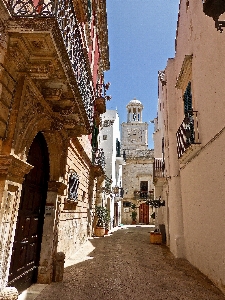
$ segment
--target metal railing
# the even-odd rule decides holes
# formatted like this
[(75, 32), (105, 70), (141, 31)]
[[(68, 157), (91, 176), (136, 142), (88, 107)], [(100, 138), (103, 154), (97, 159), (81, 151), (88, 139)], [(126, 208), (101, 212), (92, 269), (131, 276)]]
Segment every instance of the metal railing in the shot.
[(166, 175), (164, 174), (165, 168), (165, 163), (163, 159), (161, 158), (155, 158), (154, 160), (153, 175), (154, 178), (162, 178)]
[(96, 166), (101, 166), (104, 171), (105, 167), (105, 157), (103, 149), (98, 149), (94, 152), (93, 153), (93, 164)]
[(7, 0), (3, 0), (5, 5), (10, 13), (13, 17), (32, 18), (55, 18), (58, 24), (68, 56), (72, 66), (78, 87), (90, 125), (93, 125), (93, 110), (94, 92), (89, 63), (84, 52), (83, 44), (80, 31), (82, 30), (77, 20), (72, 0)]
[(151, 191), (134, 191), (134, 198), (137, 199), (142, 199), (146, 200), (149, 199), (153, 199), (154, 195), (155, 194)]
[(177, 150), (178, 158), (180, 158), (186, 150), (191, 144), (200, 144), (199, 134), (198, 123), (198, 112), (196, 111), (190, 111), (186, 112), (186, 115), (178, 130), (176, 134), (177, 140)]

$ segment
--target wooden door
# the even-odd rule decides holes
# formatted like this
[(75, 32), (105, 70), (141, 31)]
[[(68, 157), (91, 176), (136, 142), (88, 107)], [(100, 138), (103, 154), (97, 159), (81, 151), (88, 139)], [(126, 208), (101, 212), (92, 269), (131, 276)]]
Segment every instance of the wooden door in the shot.
[(113, 227), (115, 227), (119, 225), (118, 222), (119, 224), (118, 220), (119, 222), (118, 217), (119, 219), (118, 210), (118, 203), (114, 203), (114, 218)]
[(139, 223), (145, 224), (149, 224), (149, 205), (145, 204), (147, 203), (142, 203), (141, 205), (140, 203), (139, 210)]
[(16, 228), (12, 254), (8, 282), (9, 280), (9, 286), (14, 286), (20, 291), (24, 290), (37, 280), (37, 272), (40, 256), (42, 234), (43, 230), (44, 214), (47, 191), (47, 186), (49, 174), (49, 163), (47, 146), (44, 138), (42, 134), (38, 133), (33, 142), (30, 148), (27, 162), (35, 167), (26, 176), (23, 184)]

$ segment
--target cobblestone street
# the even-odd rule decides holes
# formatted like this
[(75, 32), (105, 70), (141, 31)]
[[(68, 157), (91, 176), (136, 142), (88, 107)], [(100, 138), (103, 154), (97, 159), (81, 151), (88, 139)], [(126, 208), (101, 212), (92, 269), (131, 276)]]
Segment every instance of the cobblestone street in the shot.
[(119, 230), (110, 235), (103, 238), (94, 238), (89, 240), (66, 264), (63, 282), (48, 284), (35, 299), (40, 300), (60, 299), (67, 300), (102, 300), (115, 299), (122, 300), (135, 299), (142, 300), (146, 299), (163, 300), (219, 300), (225, 299), (225, 296), (201, 273), (190, 265), (186, 260), (180, 259), (175, 259), (165, 246), (156, 245), (150, 244), (149, 232), (153, 229), (149, 227), (130, 226)]

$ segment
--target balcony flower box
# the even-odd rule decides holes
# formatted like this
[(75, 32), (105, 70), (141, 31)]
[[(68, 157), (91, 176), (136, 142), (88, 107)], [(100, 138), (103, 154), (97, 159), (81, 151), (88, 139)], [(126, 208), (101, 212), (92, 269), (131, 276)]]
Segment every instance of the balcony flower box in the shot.
[(106, 107), (105, 98), (103, 97), (99, 97), (95, 99), (95, 107), (97, 111), (101, 114), (105, 113), (106, 111)]

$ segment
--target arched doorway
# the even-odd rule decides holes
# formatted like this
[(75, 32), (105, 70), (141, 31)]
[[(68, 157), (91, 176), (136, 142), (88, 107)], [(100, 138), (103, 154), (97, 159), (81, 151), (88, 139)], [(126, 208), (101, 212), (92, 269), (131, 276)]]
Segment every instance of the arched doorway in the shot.
[(29, 151), (27, 162), (33, 166), (33, 169), (25, 177), (22, 187), (21, 198), (19, 207), (18, 216), (13, 247), (9, 276), (8, 281), (10, 286), (14, 286), (20, 291), (24, 290), (37, 280), (37, 272), (39, 263), (43, 228), (45, 207), (47, 192), (47, 186), (49, 178), (49, 158), (47, 145), (42, 133), (38, 133), (34, 139)]

